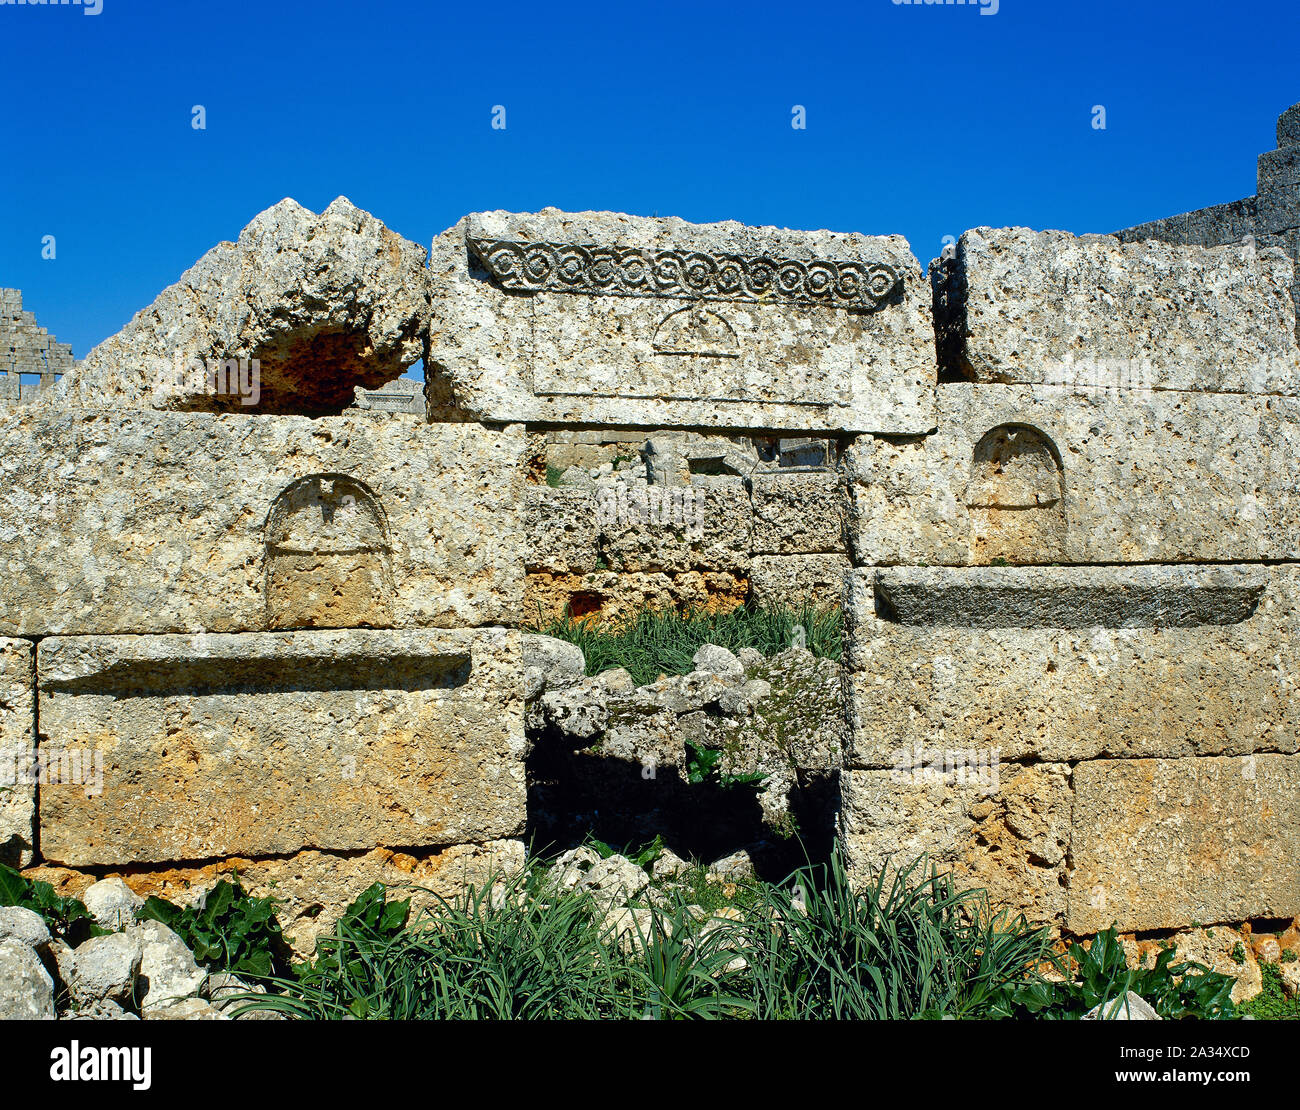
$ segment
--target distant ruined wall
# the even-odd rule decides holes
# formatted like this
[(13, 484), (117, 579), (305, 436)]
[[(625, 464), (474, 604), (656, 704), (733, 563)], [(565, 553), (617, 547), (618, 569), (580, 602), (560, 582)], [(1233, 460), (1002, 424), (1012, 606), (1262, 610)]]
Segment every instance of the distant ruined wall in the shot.
[[(1217, 246), (1253, 239), (1257, 248), (1279, 247), (1300, 267), (1300, 104), (1282, 113), (1277, 122), (1277, 149), (1262, 153), (1258, 158), (1256, 195), (1247, 198), (1149, 222), (1114, 233), (1121, 241), (1134, 242), (1149, 239), (1180, 245)], [(1300, 278), (1292, 287), (1295, 303), (1300, 310)]]
[[(801, 602), (843, 606), (847, 626), (840, 699), (807, 693), (842, 721), (791, 741), (781, 791), (806, 772), (818, 776), (854, 876), (922, 852), (1004, 903), (1069, 932), (1160, 929), (1300, 914), (1300, 745), (1293, 714), (1300, 615), (1300, 351), (1295, 340), (1299, 105), (1284, 115), (1255, 200), (1106, 237), (979, 227), (925, 274), (903, 239), (589, 213), (474, 213), (436, 239), (429, 256), (341, 198), (319, 216), (285, 200), (208, 255), (58, 384), (23, 404), (1, 398), (0, 745), (0, 855), (72, 891), (111, 871), (141, 891), (185, 899), (236, 866), (247, 885), (285, 899), (288, 930), (302, 951), (369, 882), (412, 882), (447, 891), (523, 860), (532, 720), (545, 716), (523, 662), (524, 627), (559, 614), (616, 620), (644, 606), (713, 609)], [(774, 682), (807, 666), (797, 654), (770, 666), (752, 661), (725, 714), (707, 712), (709, 675), (609, 695), (674, 767), (689, 729), (744, 747), (746, 722), (778, 721), (787, 709)], [(265, 375), (257, 404), (159, 369), (193, 360), (256, 359)], [(402, 375), (424, 359), (424, 398)], [(579, 712), (555, 690), (545, 713)]]

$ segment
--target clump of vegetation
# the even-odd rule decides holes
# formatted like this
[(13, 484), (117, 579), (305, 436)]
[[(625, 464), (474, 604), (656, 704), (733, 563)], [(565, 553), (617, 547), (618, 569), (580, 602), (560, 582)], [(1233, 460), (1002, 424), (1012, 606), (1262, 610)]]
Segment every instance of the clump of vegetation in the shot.
[(245, 892), (236, 874), (232, 882), (223, 879), (209, 892), (201, 905), (182, 908), (157, 897), (149, 897), (136, 915), (138, 919), (151, 919), (161, 922), (180, 936), (201, 966), (262, 979), (288, 969), (288, 948), (275, 915), (274, 901), (270, 898), (256, 898)]
[[(1261, 962), (1262, 986), (1261, 992), (1252, 999), (1240, 1004), (1238, 1008), (1240, 1012), (1261, 1019), (1281, 1019), (1300, 1020), (1300, 994), (1288, 998), (1283, 987), (1281, 973), (1278, 965)], [(1283, 952), (1284, 961), (1288, 954), (1288, 950)], [(1297, 958), (1291, 953), (1291, 960)]]
[[(409, 901), (382, 903), (376, 887), (359, 899), (318, 947), (316, 960), (275, 983), (280, 992), (250, 1003), (300, 1018), (541, 1018), (742, 1017), (781, 1018), (993, 1016), (1012, 1012), (1008, 994), (1038, 977), (1034, 968), (1047, 955), (1047, 933), (990, 914), (979, 892), (958, 892), (942, 874), (896, 871), (865, 890), (851, 891), (841, 866), (804, 868), (785, 883), (711, 883), (692, 871), (666, 886), (633, 923), (637, 944), (615, 945), (603, 936), (603, 914), (586, 894), (560, 892), (546, 885), (546, 869), (537, 867), (504, 883), (449, 900), (431, 894), (431, 907), (409, 916)], [(712, 917), (725, 904), (741, 919)]]
[(724, 754), (722, 750), (699, 746), (687, 741), (685, 745), (687, 779), (691, 784), (714, 783), (724, 788), (747, 786), (760, 789), (768, 777), (760, 773), (733, 774), (722, 770), (721, 765)]
[(0, 906), (15, 906), (30, 910), (41, 916), (52, 936), (62, 939), (74, 948), (90, 937), (105, 935), (109, 932), (96, 924), (85, 906), (79, 899), (58, 895), (50, 883), (29, 880), (11, 867), (0, 865)]
[(539, 620), (529, 629), (573, 643), (584, 651), (588, 676), (616, 667), (625, 667), (639, 686), (653, 681), (660, 675), (686, 675), (694, 669), (693, 656), (706, 642), (737, 652), (742, 647), (754, 648), (771, 657), (789, 648), (795, 642), (797, 626), (804, 630), (805, 646), (817, 657), (841, 660), (843, 644), (843, 615), (839, 608), (808, 606), (795, 607), (740, 607), (727, 613), (707, 613), (699, 611), (644, 610), (625, 621), (613, 624), (600, 624), (573, 618), (568, 614), (556, 620)]
[(1076, 941), (1058, 963), (1067, 980), (1055, 983), (1025, 983), (1011, 993), (1009, 1015), (1051, 1018), (1078, 1018), (1101, 1003), (1123, 998), (1129, 990), (1146, 1000), (1163, 1019), (1189, 1018), (1216, 1019), (1238, 1016), (1230, 996), (1236, 980), (1192, 961), (1175, 962), (1175, 948), (1171, 945), (1162, 949), (1151, 967), (1131, 969), (1114, 926), (1094, 936), (1087, 948)]

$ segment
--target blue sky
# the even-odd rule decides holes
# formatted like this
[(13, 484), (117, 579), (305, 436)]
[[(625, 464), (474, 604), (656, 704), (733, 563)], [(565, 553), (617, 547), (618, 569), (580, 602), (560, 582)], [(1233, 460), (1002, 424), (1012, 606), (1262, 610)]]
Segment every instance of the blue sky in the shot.
[[(102, 0), (102, 11), (0, 3), (0, 285), (23, 288), (26, 306), (81, 358), (217, 242), (232, 238), (259, 211), (288, 195), (317, 211), (340, 193), (421, 244), (474, 209), (613, 209), (638, 214), (906, 235), (923, 264), (940, 252), (943, 237), (982, 224), (1103, 231), (1254, 193), (1254, 159), (1273, 145), (1275, 116), (1300, 98), (1300, 5), (1294, 0), (1152, 2), (1001, 0), (994, 16), (975, 6), (904, 5), (885, 0), (844, 3), (591, 3), (233, 2)], [(793, 105), (805, 107), (807, 129), (791, 128)], [(490, 127), (495, 104), (506, 107), (506, 129)], [(206, 130), (191, 127), (194, 105), (206, 108)], [(46, 235), (55, 235), (56, 259), (40, 257)], [(1091, 126), (1097, 104), (1107, 108), (1106, 130)]]

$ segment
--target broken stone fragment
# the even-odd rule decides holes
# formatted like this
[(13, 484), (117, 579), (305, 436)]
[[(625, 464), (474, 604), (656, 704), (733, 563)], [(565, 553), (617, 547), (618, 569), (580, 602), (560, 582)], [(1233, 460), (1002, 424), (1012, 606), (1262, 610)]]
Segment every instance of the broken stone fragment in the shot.
[(141, 951), (140, 972), (145, 982), (145, 991), (141, 999), (141, 1012), (145, 1018), (159, 1016), (157, 1012), (180, 1001), (197, 998), (207, 978), (207, 973), (199, 967), (192, 953), (179, 936), (161, 922), (146, 920), (132, 927), (129, 933)]
[(1154, 1008), (1134, 992), (1128, 991), (1124, 996), (1099, 1004), (1085, 1014), (1082, 1020), (1162, 1020)]
[(0, 1020), (24, 1020), (51, 1019), (55, 1017), (53, 980), (32, 948), (19, 940), (4, 937), (0, 942)]
[(585, 671), (585, 659), (582, 651), (576, 645), (554, 637), (539, 634), (525, 633), (521, 638), (526, 687), (525, 699), (531, 700), (545, 690), (553, 690), (570, 686), (582, 678)]
[(15, 906), (0, 907), (0, 941), (11, 940), (24, 944), (33, 949), (39, 949), (47, 945), (50, 940), (49, 930), (40, 915), (31, 910)]
[(729, 677), (743, 676), (744, 667), (740, 660), (728, 649), (712, 644), (705, 644), (693, 656), (694, 671)]
[(99, 345), (49, 393), (58, 407), (169, 409), (317, 415), (340, 412), (353, 403), (356, 387), (375, 389), (398, 377), (421, 357), (429, 316), (429, 291), (425, 249), (389, 230), (378, 220), (340, 196), (319, 216), (287, 198), (253, 218), (234, 243), (220, 242), (117, 334)]
[(114, 930), (123, 929), (135, 923), (135, 914), (145, 901), (134, 893), (120, 877), (113, 877), (92, 884), (82, 896), (82, 900), (95, 922), (103, 928)]
[(136, 981), (141, 971), (142, 951), (141, 939), (126, 932), (88, 939), (74, 951), (68, 985), (75, 1008), (82, 1009), (104, 1000), (126, 1007), (134, 1005)]

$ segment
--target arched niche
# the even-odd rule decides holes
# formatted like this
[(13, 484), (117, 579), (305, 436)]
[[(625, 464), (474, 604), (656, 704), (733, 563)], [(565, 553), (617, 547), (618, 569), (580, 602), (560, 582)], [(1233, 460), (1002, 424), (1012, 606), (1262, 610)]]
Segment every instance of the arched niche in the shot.
[(972, 524), (973, 561), (980, 564), (1003, 562), (1015, 564), (1057, 563), (1064, 560), (1067, 521), (1065, 516), (1063, 470), (1056, 446), (1044, 433), (1026, 424), (1003, 424), (988, 431), (975, 446), (965, 500)]
[(265, 532), (267, 624), (271, 629), (381, 627), (392, 625), (392, 555), (387, 519), (378, 498), (365, 484), (344, 474), (319, 474), (296, 480), (278, 495), (268, 516)]

